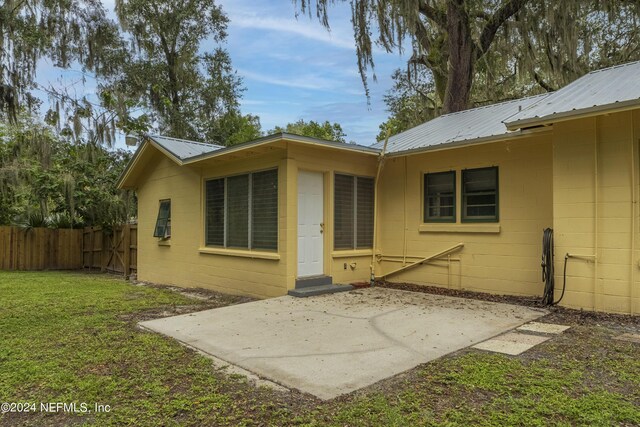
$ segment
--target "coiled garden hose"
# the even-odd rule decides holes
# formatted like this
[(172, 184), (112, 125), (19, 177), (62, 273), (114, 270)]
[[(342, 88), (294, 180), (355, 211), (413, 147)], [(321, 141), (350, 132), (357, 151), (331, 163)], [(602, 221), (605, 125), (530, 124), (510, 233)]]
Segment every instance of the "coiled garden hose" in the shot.
[(545, 284), (542, 302), (545, 305), (552, 305), (554, 298), (554, 268), (553, 264), (554, 260), (553, 233), (553, 229), (549, 228), (546, 228), (543, 233), (542, 250), (542, 261), (541, 265), (542, 269), (542, 280)]
[(563, 282), (562, 292), (560, 298), (556, 301), (554, 301), (554, 290), (555, 286), (554, 273), (554, 254), (553, 233), (553, 229), (548, 228), (543, 231), (542, 258), (542, 279), (545, 285), (542, 302), (545, 305), (556, 305), (563, 299), (566, 287), (566, 280), (567, 262), (569, 258), (569, 254), (567, 253), (564, 259)]

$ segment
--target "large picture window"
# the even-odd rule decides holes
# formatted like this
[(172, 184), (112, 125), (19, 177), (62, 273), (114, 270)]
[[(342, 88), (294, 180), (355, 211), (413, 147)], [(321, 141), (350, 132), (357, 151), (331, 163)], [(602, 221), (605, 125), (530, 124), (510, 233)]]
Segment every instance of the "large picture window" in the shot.
[(335, 174), (334, 201), (334, 249), (355, 249), (372, 248), (373, 244), (374, 188), (374, 179), (341, 174)]
[(161, 200), (160, 202), (158, 214), (156, 224), (154, 230), (154, 237), (158, 237), (163, 239), (167, 239), (171, 237), (171, 200), (167, 199), (168, 200)]
[(491, 167), (487, 168), (462, 170), (462, 205), (463, 209), (462, 218), (462, 222), (497, 222), (499, 218), (498, 202), (499, 198), (498, 171), (498, 167)]
[(205, 245), (210, 246), (216, 246), (232, 248), (267, 250), (277, 250), (278, 228), (278, 171), (270, 170), (209, 180), (205, 183), (205, 208), (206, 212), (205, 229)]
[(455, 185), (456, 175), (455, 171), (430, 173), (424, 175), (424, 222), (456, 222), (456, 189)]

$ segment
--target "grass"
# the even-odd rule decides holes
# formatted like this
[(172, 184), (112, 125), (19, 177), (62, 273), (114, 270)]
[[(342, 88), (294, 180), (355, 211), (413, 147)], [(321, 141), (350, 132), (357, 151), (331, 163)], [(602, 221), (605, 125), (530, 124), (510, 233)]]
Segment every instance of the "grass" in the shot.
[(240, 302), (237, 298), (218, 295), (214, 300), (199, 301), (165, 289), (135, 286), (110, 277), (75, 273), (0, 273), (0, 402), (79, 402), (109, 404), (109, 413), (7, 413), (0, 415), (0, 425), (247, 425), (407, 426), (508, 425), (518, 426), (569, 425), (640, 425), (640, 364), (639, 345), (610, 339), (629, 325), (560, 318), (554, 320), (571, 324), (571, 330), (518, 358), (467, 350), (440, 359), (363, 390), (325, 403), (296, 392), (286, 393), (253, 387), (242, 378), (214, 369), (209, 360), (167, 338), (138, 329), (135, 324), (142, 319)]

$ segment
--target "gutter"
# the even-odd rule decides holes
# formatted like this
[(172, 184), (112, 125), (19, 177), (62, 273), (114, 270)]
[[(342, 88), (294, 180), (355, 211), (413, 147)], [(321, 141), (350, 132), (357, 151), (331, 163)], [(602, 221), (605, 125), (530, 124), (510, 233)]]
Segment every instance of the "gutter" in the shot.
[(633, 99), (604, 105), (596, 106), (557, 113), (553, 113), (542, 117), (536, 117), (506, 122), (504, 123), (508, 130), (513, 130), (525, 128), (533, 126), (546, 125), (557, 122), (566, 121), (579, 118), (585, 118), (598, 115), (614, 113), (626, 111), (640, 107), (640, 99)]

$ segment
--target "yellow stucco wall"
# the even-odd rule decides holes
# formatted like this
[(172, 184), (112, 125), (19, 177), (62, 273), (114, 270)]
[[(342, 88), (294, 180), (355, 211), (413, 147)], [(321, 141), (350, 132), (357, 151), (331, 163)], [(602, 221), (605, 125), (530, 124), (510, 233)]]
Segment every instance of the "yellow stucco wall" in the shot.
[[(638, 165), (640, 157), (640, 110), (556, 123), (532, 136), (479, 145), (386, 159), (379, 183), (377, 252), (385, 256), (384, 261), (374, 263), (377, 275), (385, 274), (403, 266), (402, 258), (405, 254), (408, 261), (434, 254), (462, 242), (465, 247), (447, 258), (390, 277), (391, 281), (428, 284), (493, 293), (540, 296), (543, 289), (540, 268), (542, 230), (547, 227), (555, 228), (556, 298), (561, 290), (564, 253), (598, 255), (598, 260), (573, 258), (568, 263), (567, 289), (562, 304), (571, 307), (623, 313), (640, 313), (640, 208), (631, 201), (640, 199)], [(209, 289), (264, 298), (283, 295), (296, 284), (297, 272), (297, 176), (299, 170), (319, 171), (324, 175), (324, 274), (333, 276), (335, 284), (369, 280), (372, 251), (333, 251), (333, 182), (335, 172), (374, 177), (377, 165), (376, 156), (287, 142), (268, 149), (245, 152), (180, 167), (154, 148), (149, 148), (138, 188), (139, 206), (138, 276), (140, 280)], [(209, 250), (204, 247), (203, 183), (206, 179), (271, 168), (279, 169), (279, 247), (277, 253), (248, 253), (244, 251)], [(499, 166), (499, 223), (461, 224), (461, 169)], [(422, 224), (423, 173), (456, 170), (457, 224)], [(172, 236), (167, 246), (152, 236), (160, 199), (172, 199)]]
[[(553, 223), (552, 193), (551, 140), (548, 134), (509, 141), (390, 159), (385, 163), (381, 179), (379, 199), (380, 229), (379, 250), (385, 255), (419, 257), (427, 257), (460, 243), (464, 243), (463, 249), (451, 255), (451, 264), (446, 260), (422, 265), (390, 277), (389, 281), (439, 285), (452, 288), (505, 294), (540, 295), (542, 291), (540, 265), (542, 230)], [(499, 223), (461, 224), (461, 169), (499, 166)], [(457, 224), (422, 224), (423, 173), (456, 170)], [(383, 274), (402, 267), (404, 263), (384, 261), (377, 266)]]
[[(286, 265), (287, 245), (286, 200), (287, 184), (286, 151), (280, 150), (258, 158), (241, 159), (218, 164), (199, 164), (195, 166), (179, 166), (158, 152), (147, 173), (147, 178), (142, 182), (137, 191), (139, 200), (138, 267), (139, 280), (190, 287), (203, 287), (228, 293), (264, 297), (280, 296), (286, 293)], [(279, 172), (279, 260), (225, 255), (208, 253), (202, 250), (204, 238), (202, 184), (205, 179), (264, 169), (278, 166)], [(167, 243), (152, 237), (159, 204), (161, 199), (171, 199), (172, 234)]]
[[(333, 174), (337, 172), (368, 176), (375, 176), (376, 160), (374, 156), (317, 148), (302, 147), (293, 144), (287, 149), (279, 149), (245, 157), (201, 162), (193, 165), (179, 166), (154, 148), (137, 191), (139, 201), (138, 280), (190, 287), (202, 287), (228, 293), (247, 295), (262, 298), (285, 295), (288, 289), (294, 288), (297, 275), (297, 170), (319, 171), (324, 174), (325, 190), (324, 211), (325, 225), (324, 244), (325, 248), (324, 273), (333, 276), (336, 284), (368, 279), (371, 255), (363, 256), (361, 252), (347, 251), (333, 252)], [(204, 244), (204, 215), (203, 186), (204, 180), (272, 168), (279, 168), (279, 249), (274, 253), (206, 248)], [(171, 199), (172, 235), (167, 241), (152, 237), (160, 200)]]
[[(638, 200), (638, 159), (640, 131), (640, 113), (629, 111), (554, 124), (554, 143), (553, 164), (554, 186), (554, 225), (556, 244), (556, 289), (561, 289), (563, 261), (566, 253), (594, 256), (598, 258), (572, 258), (568, 261), (566, 293), (562, 304), (570, 307), (620, 313), (640, 312), (638, 285), (638, 210), (632, 205), (632, 194)], [(632, 218), (635, 223), (635, 241), (632, 243)], [(632, 174), (635, 174), (635, 189), (632, 185)], [(631, 255), (632, 244), (636, 248), (635, 254)], [(634, 289), (630, 284), (634, 275)]]

